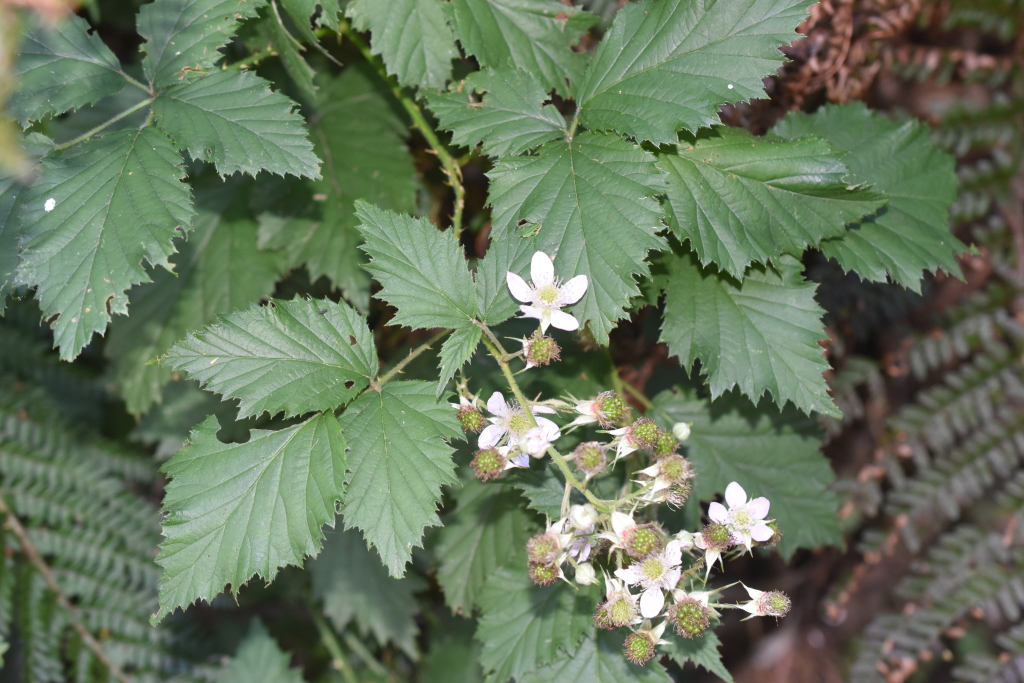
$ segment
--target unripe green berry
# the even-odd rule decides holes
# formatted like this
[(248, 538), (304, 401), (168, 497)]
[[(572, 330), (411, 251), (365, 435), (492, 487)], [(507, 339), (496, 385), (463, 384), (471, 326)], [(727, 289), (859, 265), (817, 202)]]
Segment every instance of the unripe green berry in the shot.
[(652, 525), (642, 525), (627, 530), (624, 534), (624, 542), (623, 547), (629, 555), (635, 558), (644, 558), (652, 554), (661, 550), (662, 544), (662, 540), (660, 534), (654, 529)]
[(660, 431), (654, 421), (649, 418), (638, 418), (631, 427), (630, 432), (633, 440), (640, 448), (651, 448), (656, 444)]
[(471, 466), (477, 478), (483, 481), (489, 481), (495, 479), (504, 471), (506, 462), (504, 457), (500, 454), (496, 448), (477, 450), (472, 461)]
[(592, 476), (598, 474), (604, 470), (607, 464), (607, 457), (605, 453), (605, 447), (600, 442), (594, 441), (582, 443), (574, 450), (573, 457), (577, 466), (585, 475)]
[(479, 433), (487, 425), (488, 421), (481, 413), (471, 406), (463, 406), (458, 409), (457, 418), (463, 430), (467, 432), (472, 432)]
[(548, 533), (541, 533), (530, 538), (526, 545), (527, 554), (531, 563), (546, 564), (554, 564), (560, 549), (559, 539), (554, 534)]
[(600, 604), (594, 615), (595, 624), (601, 629), (614, 629), (629, 625), (638, 618), (639, 612), (637, 606), (625, 597), (616, 596)]
[(658, 434), (657, 439), (653, 447), (655, 457), (662, 458), (674, 454), (678, 446), (678, 442), (674, 439), (672, 435), (666, 432), (660, 431)]
[(559, 577), (560, 573), (558, 567), (553, 564), (531, 563), (529, 565), (529, 574), (534, 583), (541, 586), (546, 586), (555, 582)]
[(706, 526), (702, 531), (703, 538), (708, 549), (719, 550), (724, 550), (735, 545), (735, 540), (728, 528), (721, 524), (713, 523)]
[(631, 633), (626, 639), (624, 645), (624, 653), (627, 660), (634, 664), (642, 666), (655, 656), (656, 650), (656, 645), (652, 637), (645, 632)]
[(542, 335), (538, 329), (524, 346), (524, 354), (528, 363), (533, 366), (544, 366), (560, 359), (560, 348), (553, 338)]
[(596, 397), (595, 404), (598, 420), (601, 426), (606, 429), (611, 427), (628, 413), (628, 404), (619, 396), (614, 392), (603, 392)]
[(710, 624), (710, 612), (702, 603), (692, 597), (686, 597), (670, 607), (667, 614), (668, 620), (674, 627), (677, 634), (687, 639), (702, 635)]
[(771, 591), (763, 594), (758, 601), (758, 607), (763, 614), (779, 618), (785, 616), (790, 610), (791, 606), (791, 602), (788, 596), (784, 593), (780, 591)]

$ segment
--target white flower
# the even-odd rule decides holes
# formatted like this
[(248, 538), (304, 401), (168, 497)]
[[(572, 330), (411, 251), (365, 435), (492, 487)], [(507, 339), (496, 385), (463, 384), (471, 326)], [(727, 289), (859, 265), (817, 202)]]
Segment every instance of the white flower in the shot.
[(628, 531), (638, 526), (630, 515), (615, 510), (611, 515), (611, 519), (612, 531), (600, 534), (599, 537), (604, 538), (612, 542), (612, 550), (619, 548), (624, 548), (626, 543), (626, 535)]
[(646, 618), (655, 618), (662, 610), (665, 602), (663, 590), (672, 591), (681, 577), (681, 545), (679, 541), (670, 541), (661, 553), (656, 553), (625, 568), (616, 570), (614, 575), (631, 585), (640, 584), (644, 589), (640, 598), (641, 614)]
[(595, 508), (590, 503), (585, 504), (571, 505), (569, 520), (574, 529), (583, 532), (589, 532), (597, 522), (599, 515)]
[(582, 298), (588, 287), (587, 275), (579, 275), (560, 285), (554, 274), (552, 259), (545, 253), (538, 251), (533, 255), (531, 267), (532, 286), (527, 284), (520, 276), (509, 271), (506, 277), (508, 286), (513, 296), (522, 303), (520, 309), (524, 316), (539, 319), (542, 333), (551, 325), (559, 329), (570, 331), (578, 329), (579, 323), (575, 317), (560, 310), (564, 306), (574, 304)]
[[(493, 416), (489, 420), (492, 424), (486, 427), (479, 436), (478, 447), (482, 449), (494, 447), (507, 435), (512, 443), (517, 443), (533, 426), (520, 406), (506, 403), (500, 392), (494, 392), (487, 402), (487, 407)], [(550, 430), (559, 431), (557, 425), (547, 418), (535, 417), (538, 426)], [(555, 409), (534, 405), (530, 409), (535, 416), (539, 413), (555, 413)]]
[(685, 441), (689, 438), (691, 431), (691, 423), (678, 422), (672, 428), (672, 432), (678, 441)]
[(708, 514), (713, 521), (726, 526), (750, 551), (753, 540), (761, 542), (770, 540), (774, 533), (764, 522), (769, 510), (770, 504), (767, 498), (761, 497), (748, 501), (745, 490), (736, 482), (731, 482), (726, 489), (725, 498), (729, 506), (728, 511), (721, 503), (714, 502), (710, 504)]
[(558, 427), (552, 422), (544, 418), (538, 418), (538, 427), (530, 428), (521, 438), (519, 444), (521, 450), (533, 457), (540, 457), (545, 452), (552, 442), (560, 438), (561, 434)]
[(597, 583), (596, 573), (592, 565), (589, 563), (584, 562), (577, 566), (575, 574), (575, 582), (581, 585), (592, 585)]
[(724, 567), (724, 562), (721, 558), (722, 549), (715, 547), (711, 547), (707, 542), (703, 534), (696, 534), (692, 536), (694, 546), (705, 551), (704, 559), (706, 568), (705, 577), (706, 582), (715, 563), (718, 562)]

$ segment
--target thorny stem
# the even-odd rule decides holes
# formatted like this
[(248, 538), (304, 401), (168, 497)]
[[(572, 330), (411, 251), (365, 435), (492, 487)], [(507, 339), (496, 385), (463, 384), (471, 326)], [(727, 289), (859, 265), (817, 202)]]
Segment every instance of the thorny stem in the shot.
[(58, 585), (52, 571), (29, 538), (26, 530), (6, 503), (2, 495), (0, 495), (0, 511), (5, 517), (4, 525), (16, 535), (25, 555), (40, 573), (49, 588), (55, 595), (59, 604), (70, 613), (72, 627), (95, 656), (108, 670), (112, 676), (123, 683), (131, 683), (132, 679), (125, 674), (106, 654), (101, 645), (81, 622), (79, 610), (70, 601)]
[[(505, 357), (488, 337), (494, 336), (490, 334), (482, 340), (488, 350), (498, 363), (516, 399), (523, 408), (523, 414), (534, 428), (538, 425), (529, 407), (529, 403), (518, 384)], [(599, 499), (583, 485), (571, 470), (565, 457), (552, 446), (548, 446), (547, 451), (561, 471), (568, 484), (582, 492), (588, 501), (601, 511), (609, 511), (607, 504)]]
[(105, 122), (85, 133), (65, 143), (55, 146), (53, 151), (61, 151), (85, 141), (94, 135), (104, 130), (115, 123), (123, 119), (139, 110), (152, 104), (154, 98), (150, 97), (142, 101), (130, 108), (122, 112)]
[(410, 352), (408, 355), (381, 377), (372, 381), (370, 387), (379, 392), (383, 386), (393, 377), (402, 371), (405, 367), (409, 363), (428, 349), (435, 343), (449, 333), (450, 330), (446, 329), (432, 336), (429, 340)]
[(363, 56), (374, 68), (390, 87), (394, 95), (405, 109), (433, 151), (438, 157), (447, 176), (454, 193), (454, 208), (452, 221), (456, 239), (460, 236), (462, 229), (462, 220), (465, 202), (465, 192), (462, 182), (461, 168), (448, 148), (441, 142), (423, 114), (415, 99), (405, 92), (394, 77), (389, 74), (380, 58), (373, 54), (368, 46), (348, 22), (341, 22), (340, 33), (348, 38)]
[(357, 676), (348, 661), (333, 631), (320, 614), (313, 610), (312, 617), (314, 622), (321, 636), (321, 639), (332, 658), (332, 666), (341, 673), (347, 683), (359, 683)]

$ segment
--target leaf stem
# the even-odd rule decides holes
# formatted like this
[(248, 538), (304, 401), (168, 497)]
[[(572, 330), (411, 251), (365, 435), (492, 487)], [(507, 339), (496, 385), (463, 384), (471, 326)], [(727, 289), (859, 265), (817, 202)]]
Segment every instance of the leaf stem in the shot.
[(129, 83), (142, 90), (148, 94), (153, 96), (153, 92), (150, 87), (132, 77), (126, 73), (123, 70), (119, 72), (126, 80)]
[(151, 97), (142, 101), (87, 132), (65, 143), (55, 146), (53, 151), (61, 151), (85, 141), (94, 135), (102, 131), (108, 127), (141, 109), (152, 104), (155, 98)]
[[(494, 335), (490, 333), (481, 340), (498, 363), (516, 399), (523, 408), (523, 413), (533, 427), (538, 425), (532, 412), (529, 408), (529, 403), (515, 379), (510, 367), (505, 358), (506, 354), (502, 353), (491, 339)], [(568, 484), (582, 492), (588, 501), (601, 511), (609, 511), (607, 504), (599, 499), (584, 486), (572, 472), (565, 457), (552, 446), (548, 446), (547, 451), (561, 471)], [(483, 323), (479, 323), (485, 331), (489, 331)]]
[(277, 51), (272, 48), (268, 48), (231, 64), (222, 65), (222, 70), (231, 69), (241, 69), (246, 68), (268, 57), (277, 56)]
[(341, 673), (347, 683), (359, 683), (357, 676), (348, 661), (333, 631), (320, 614), (312, 610), (312, 618), (321, 636), (321, 639), (332, 658), (332, 666)]
[(388, 676), (388, 671), (372, 654), (366, 646), (349, 632), (346, 631), (342, 633), (346, 644), (363, 662), (373, 673), (379, 676)]
[(101, 645), (82, 623), (79, 610), (71, 602), (58, 585), (52, 571), (28, 537), (27, 531), (7, 504), (2, 495), (0, 495), (0, 511), (5, 517), (5, 526), (12, 531), (18, 539), (24, 554), (40, 573), (49, 588), (55, 595), (59, 604), (71, 614), (71, 625), (83, 642), (94, 654), (99, 662), (105, 666), (112, 676), (123, 683), (131, 683), (131, 679), (107, 656)]
[(429, 340), (410, 352), (410, 353), (383, 376), (371, 382), (371, 388), (379, 392), (384, 385), (397, 374), (401, 372), (405, 367), (409, 363), (428, 349), (435, 343), (449, 333), (451, 330), (445, 329), (431, 337)]
[(405, 109), (439, 160), (453, 190), (454, 196), (454, 206), (452, 222), (456, 238), (461, 235), (465, 196), (461, 168), (450, 151), (440, 140), (426, 119), (414, 98), (403, 89), (394, 77), (389, 74), (380, 58), (373, 54), (370, 48), (348, 22), (340, 22), (341, 33), (350, 40), (362, 55), (374, 68), (390, 87), (394, 95)]

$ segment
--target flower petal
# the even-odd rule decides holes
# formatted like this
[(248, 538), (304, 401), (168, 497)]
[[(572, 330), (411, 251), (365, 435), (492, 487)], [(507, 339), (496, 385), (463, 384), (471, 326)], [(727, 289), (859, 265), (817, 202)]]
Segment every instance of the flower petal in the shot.
[(539, 288), (553, 283), (554, 279), (554, 270), (551, 258), (544, 252), (538, 251), (532, 256), (531, 267), (531, 275), (534, 288)]
[(535, 417), (536, 421), (544, 436), (550, 441), (554, 441), (561, 437), (560, 429), (557, 424), (546, 418), (540, 417)]
[(664, 553), (664, 558), (667, 565), (671, 567), (677, 566), (681, 564), (681, 555), (682, 543), (676, 539), (667, 543)]
[(509, 460), (506, 464), (506, 469), (513, 467), (528, 468), (530, 461), (528, 454), (523, 453)]
[(750, 534), (753, 539), (759, 542), (764, 542), (769, 540), (774, 534), (773, 530), (765, 524), (760, 524), (755, 526), (750, 530)]
[(708, 513), (710, 518), (715, 522), (721, 524), (725, 524), (728, 522), (729, 518), (728, 512), (724, 506), (717, 502), (712, 502), (709, 507)]
[(576, 331), (579, 327), (579, 321), (573, 316), (560, 310), (553, 310), (549, 312), (550, 314), (550, 324), (559, 329), (566, 331)]
[(540, 414), (557, 414), (557, 410), (554, 409), (547, 406), (539, 405), (530, 405), (531, 412), (535, 415)]
[(646, 590), (641, 594), (640, 601), (641, 614), (648, 619), (654, 618), (660, 614), (664, 605), (664, 595), (659, 588), (651, 588)]
[(611, 514), (611, 521), (612, 527), (615, 533), (621, 536), (623, 532), (636, 525), (633, 519), (630, 515), (616, 511)]
[(678, 583), (681, 577), (681, 569), (678, 567), (673, 567), (664, 574), (661, 580), (661, 586), (667, 590), (673, 590)]
[(487, 409), (494, 415), (502, 417), (506, 417), (510, 412), (509, 407), (503, 396), (500, 392), (495, 391), (487, 401)]
[(542, 309), (533, 306), (521, 305), (520, 310), (525, 318), (534, 318), (539, 320), (543, 319), (544, 315), (547, 312)]
[(630, 585), (634, 585), (640, 581), (642, 577), (641, 573), (634, 567), (637, 565), (631, 565), (630, 567), (617, 569), (615, 572), (615, 576)]
[(764, 497), (759, 497), (750, 501), (748, 505), (748, 509), (755, 519), (763, 519), (767, 516), (770, 507), (770, 503), (768, 499)]
[(559, 303), (564, 306), (577, 303), (584, 295), (588, 287), (588, 279), (586, 275), (580, 275), (571, 279), (559, 288)]
[(478, 448), (483, 449), (495, 447), (507, 431), (497, 425), (488, 425), (481, 433), (478, 439)]
[(744, 506), (747, 502), (747, 498), (746, 493), (742, 486), (735, 482), (731, 482), (727, 487), (725, 493), (725, 499), (730, 508), (734, 509)]
[(506, 280), (510, 291), (514, 298), (521, 302), (531, 302), (533, 299), (533, 289), (518, 275), (509, 271), (506, 276)]

